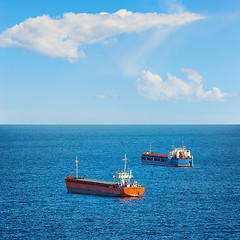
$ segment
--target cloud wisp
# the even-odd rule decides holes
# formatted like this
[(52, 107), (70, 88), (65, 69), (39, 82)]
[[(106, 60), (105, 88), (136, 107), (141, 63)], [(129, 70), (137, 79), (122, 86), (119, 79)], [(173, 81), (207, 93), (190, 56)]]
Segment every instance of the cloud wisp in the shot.
[(139, 13), (134, 13), (123, 9), (113, 13), (107, 13), (91, 14), (83, 13), (75, 14), (71, 12), (64, 14), (62, 18), (52, 18), (47, 15), (39, 16), (35, 18), (29, 18), (22, 22), (3, 32), (0, 36), (0, 47), (14, 47), (32, 51), (49, 56), (66, 58), (71, 62), (76, 61), (78, 58), (85, 57), (85, 53), (81, 50), (82, 46), (96, 43), (107, 44), (116, 41), (115, 36), (126, 33), (135, 33), (147, 30), (153, 28), (159, 28), (168, 26), (172, 27), (181, 25), (205, 18), (198, 14), (188, 12), (184, 12), (176, 14)]
[(232, 95), (222, 91), (218, 88), (214, 87), (212, 90), (206, 91), (203, 88), (203, 79), (201, 75), (197, 72), (191, 69), (180, 69), (187, 74), (187, 79), (190, 81), (186, 81), (171, 75), (170, 73), (166, 73), (168, 78), (167, 81), (163, 81), (163, 80), (160, 76), (149, 71), (143, 71), (141, 78), (138, 79), (137, 86), (139, 95), (140, 95), (146, 98), (151, 99), (155, 101), (165, 101), (186, 100), (190, 102), (199, 102), (203, 101), (208, 102), (221, 102), (226, 101), (227, 96), (228, 97)]
[(96, 97), (100, 99), (105, 99), (109, 98), (109, 96), (105, 94), (97, 94)]

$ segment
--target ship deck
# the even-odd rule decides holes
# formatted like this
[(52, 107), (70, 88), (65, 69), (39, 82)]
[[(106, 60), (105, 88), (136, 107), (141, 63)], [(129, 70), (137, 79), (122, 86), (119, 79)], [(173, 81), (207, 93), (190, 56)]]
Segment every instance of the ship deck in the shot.
[(168, 158), (168, 155), (164, 154), (152, 153), (151, 153), (146, 152), (142, 153), (142, 156), (156, 157)]
[(82, 178), (75, 178), (71, 180), (84, 182), (89, 183), (87, 182), (91, 183), (90, 182), (92, 183), (105, 184), (116, 184), (116, 182), (107, 181), (99, 180), (92, 179)]

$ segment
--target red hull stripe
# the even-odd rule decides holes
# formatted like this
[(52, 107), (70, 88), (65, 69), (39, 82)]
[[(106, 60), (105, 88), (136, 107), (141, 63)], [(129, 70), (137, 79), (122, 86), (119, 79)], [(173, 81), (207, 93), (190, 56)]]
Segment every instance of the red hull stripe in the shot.
[(166, 158), (169, 156), (164, 154), (151, 153), (145, 154), (147, 153), (143, 153), (142, 156), (146, 156), (147, 158), (147, 156), (156, 157), (161, 157)]
[(123, 193), (123, 189), (113, 188), (108, 187), (111, 185), (104, 187), (106, 186), (101, 186), (85, 184), (78, 183), (72, 182), (66, 182), (67, 187), (83, 189), (86, 189), (95, 191), (112, 192), (121, 193), (119, 190), (122, 190), (122, 193)]

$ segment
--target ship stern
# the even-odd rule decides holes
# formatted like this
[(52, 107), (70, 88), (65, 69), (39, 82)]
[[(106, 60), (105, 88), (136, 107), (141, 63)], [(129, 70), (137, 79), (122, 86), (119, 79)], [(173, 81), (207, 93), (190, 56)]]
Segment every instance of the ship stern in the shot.
[(124, 189), (124, 193), (126, 196), (135, 197), (141, 196), (143, 193), (144, 195), (145, 189), (146, 188), (142, 187), (138, 186), (140, 187), (125, 187)]

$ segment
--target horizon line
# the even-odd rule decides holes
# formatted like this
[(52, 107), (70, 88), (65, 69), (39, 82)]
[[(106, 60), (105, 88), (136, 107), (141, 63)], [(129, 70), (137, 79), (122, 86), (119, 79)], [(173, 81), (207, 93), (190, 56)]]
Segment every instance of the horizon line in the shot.
[(7, 125), (90, 125), (88, 126), (95, 125), (240, 125), (240, 123), (0, 123), (0, 126)]

